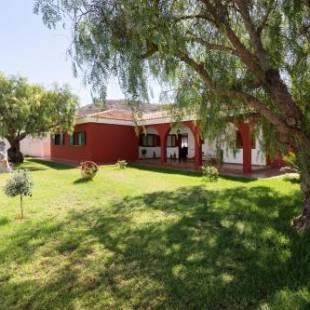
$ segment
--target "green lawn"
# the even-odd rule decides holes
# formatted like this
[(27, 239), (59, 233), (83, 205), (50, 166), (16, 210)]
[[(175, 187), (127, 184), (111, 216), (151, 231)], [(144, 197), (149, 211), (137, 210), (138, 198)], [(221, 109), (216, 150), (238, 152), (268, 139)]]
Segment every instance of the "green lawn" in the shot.
[[(290, 226), (290, 220), (300, 212), (301, 200), (297, 183), (281, 178), (265, 180), (220, 179), (217, 183), (205, 184), (199, 176), (170, 172), (132, 168), (120, 170), (112, 166), (101, 167), (95, 181), (84, 183), (79, 181), (79, 169), (35, 161), (27, 161), (23, 166), (31, 170), (35, 186), (33, 197), (25, 199), (25, 220), (18, 220), (18, 199), (8, 199), (0, 192), (0, 309), (130, 309), (134, 308), (199, 309), (310, 309), (310, 235), (298, 236)], [(0, 187), (5, 183), (7, 175), (0, 175)]]

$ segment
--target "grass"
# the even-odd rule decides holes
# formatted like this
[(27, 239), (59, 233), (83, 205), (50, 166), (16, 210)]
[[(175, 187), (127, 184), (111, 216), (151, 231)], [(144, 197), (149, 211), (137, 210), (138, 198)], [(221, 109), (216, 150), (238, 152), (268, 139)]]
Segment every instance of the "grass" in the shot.
[[(22, 167), (31, 170), (35, 186), (33, 197), (25, 200), (25, 220), (18, 220), (18, 199), (8, 199), (0, 192), (0, 309), (131, 309), (135, 308), (198, 309), (310, 309), (310, 235), (297, 235), (290, 226), (290, 220), (299, 213), (302, 202), (297, 183), (281, 178), (253, 180), (222, 178), (217, 183), (205, 184), (199, 176), (168, 171), (131, 168), (121, 170), (111, 166), (101, 167), (94, 181), (84, 183), (79, 181), (79, 170), (68, 166), (31, 160), (27, 160)], [(7, 175), (0, 175), (0, 187), (5, 183)]]

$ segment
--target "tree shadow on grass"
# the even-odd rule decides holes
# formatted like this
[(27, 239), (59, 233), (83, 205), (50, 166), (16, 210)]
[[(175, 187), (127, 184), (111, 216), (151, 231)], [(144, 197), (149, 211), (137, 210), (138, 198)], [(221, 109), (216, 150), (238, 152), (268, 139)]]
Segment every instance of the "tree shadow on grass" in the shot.
[[(57, 268), (45, 280), (5, 281), (1, 290), (0, 297), (7, 309), (13, 305), (13, 299), (22, 308), (72, 308), (76, 305), (86, 308), (120, 308), (223, 309), (249, 309), (263, 306), (276, 307), (280, 309), (302, 309), (307, 307), (310, 300), (310, 235), (298, 236), (290, 226), (290, 219), (299, 212), (298, 207), (301, 203), (301, 198), (297, 192), (289, 196), (283, 195), (267, 187), (260, 186), (251, 188), (242, 187), (217, 191), (207, 191), (202, 187), (185, 187), (172, 192), (156, 192), (134, 197), (126, 197), (108, 207), (100, 207), (82, 212), (72, 211), (58, 228), (67, 230), (58, 236), (55, 249), (63, 259), (64, 263)], [(19, 230), (12, 239), (22, 240), (21, 256), (25, 252), (32, 257), (38, 249), (28, 246), (33, 237)], [(50, 236), (41, 236), (47, 243), (51, 243)]]
[(191, 176), (201, 177), (201, 173), (200, 171), (182, 170), (181, 170), (176, 167), (159, 167), (147, 165), (131, 163), (129, 163), (128, 167), (132, 167), (139, 170), (149, 171), (154, 172), (170, 174), (176, 175)]
[(93, 179), (87, 178), (80, 178), (76, 179), (73, 183), (74, 184), (82, 184), (86, 183), (93, 182)]
[[(29, 158), (25, 163), (27, 166), (27, 161), (31, 167), (31, 163), (41, 164), (39, 165), (41, 165), (39, 169), (37, 166), (33, 167), (34, 169), (43, 170), (49, 169), (49, 168), (57, 170), (64, 170), (73, 169), (77, 167), (72, 165), (57, 162), (46, 160), (37, 159), (33, 158)], [(42, 169), (41, 167), (42, 165)]]
[(31, 162), (28, 160), (20, 164), (14, 164), (13, 166), (13, 170), (17, 170), (21, 169), (31, 171), (31, 172), (38, 171), (44, 171), (48, 169), (47, 167), (35, 165)]
[(49, 169), (62, 170), (66, 170), (76, 168), (71, 165), (69, 165), (61, 163), (38, 159), (32, 158), (28, 158), (21, 164), (14, 164), (14, 169), (25, 169), (33, 172), (34, 171), (44, 171)]
[(296, 175), (292, 174), (294, 175), (287, 175), (283, 177), (283, 180), (292, 184), (300, 184), (301, 180), (300, 181), (300, 176)]
[[(139, 170), (149, 171), (168, 174), (187, 176), (197, 177), (201, 178), (203, 176), (202, 175), (201, 171), (192, 171), (180, 170), (179, 171), (177, 167), (166, 168), (168, 167), (154, 167), (141, 164), (130, 163), (129, 166)], [(221, 178), (227, 180), (234, 181), (238, 181), (244, 183), (249, 183), (257, 180), (256, 178), (237, 176), (220, 175)]]
[(5, 217), (1, 217), (0, 220), (0, 226), (8, 225), (7, 224), (11, 221), (9, 219)]
[(220, 175), (221, 178), (227, 180), (234, 181), (238, 181), (244, 183), (250, 183), (254, 181), (257, 181), (257, 179), (252, 177), (233, 176), (224, 175)]

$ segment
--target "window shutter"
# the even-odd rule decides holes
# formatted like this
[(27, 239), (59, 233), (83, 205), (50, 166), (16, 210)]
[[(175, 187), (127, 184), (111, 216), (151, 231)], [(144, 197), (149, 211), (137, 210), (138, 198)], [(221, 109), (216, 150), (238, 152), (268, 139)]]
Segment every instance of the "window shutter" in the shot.
[(167, 138), (167, 147), (171, 147), (171, 135), (168, 135)]
[(176, 141), (177, 143), (176, 139), (176, 135), (172, 134), (170, 134), (169, 136), (168, 134), (167, 141), (167, 146), (170, 147), (175, 147), (177, 146)]
[(80, 132), (79, 131), (77, 136), (78, 138), (78, 142), (77, 140), (78, 143), (76, 144), (81, 145), (82, 145), (82, 133)]
[(86, 143), (86, 132), (81, 132), (81, 145), (85, 145)]
[(74, 132), (71, 136), (70, 134), (69, 141), (70, 145), (74, 145)]
[(176, 147), (177, 146), (177, 142), (176, 135), (173, 135), (172, 138), (172, 143), (173, 147)]

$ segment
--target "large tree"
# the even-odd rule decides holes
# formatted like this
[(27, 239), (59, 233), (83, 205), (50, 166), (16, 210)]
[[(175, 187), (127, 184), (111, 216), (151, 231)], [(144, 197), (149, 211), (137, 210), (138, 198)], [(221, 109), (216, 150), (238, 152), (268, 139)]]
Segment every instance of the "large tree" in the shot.
[(306, 0), (105, 0), (35, 0), (35, 12), (42, 14), (44, 23), (53, 28), (60, 20), (67, 21), (67, 15), (71, 16), (70, 24), (73, 31), (73, 46), (70, 51), (76, 66), (85, 69), (88, 81), (104, 95), (106, 82), (111, 73), (118, 75), (124, 90), (135, 98), (147, 95), (147, 78), (150, 73), (171, 85), (176, 103), (200, 107), (205, 131), (218, 128), (225, 111), (254, 112), (260, 115), (262, 123), (269, 127), (267, 141), (274, 141), (268, 147), (292, 146), (296, 151), (301, 171), (301, 186), (304, 196), (304, 208), (302, 214), (294, 222), (298, 229), (303, 230), (310, 226), (310, 67), (309, 63), (310, 37), (310, 2)]
[(0, 137), (5, 137), (8, 141), (10, 145), (8, 152), (9, 159), (14, 163), (19, 163), (23, 162), (23, 155), (20, 150), (20, 141), (24, 139), (27, 135), (34, 136), (40, 136), (56, 130), (71, 130), (73, 125), (77, 103), (77, 99), (66, 86), (62, 87), (55, 86), (52, 90), (47, 90), (40, 86), (29, 84), (25, 78), (17, 77), (6, 77), (0, 73)]

